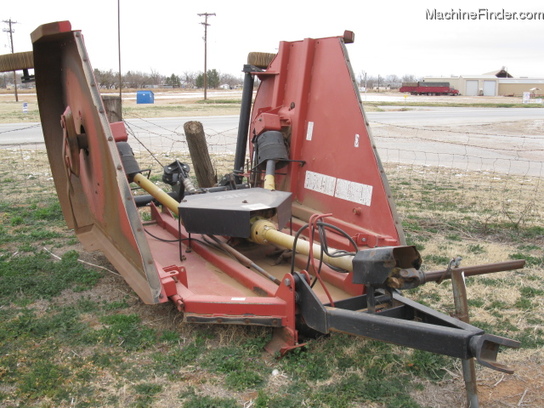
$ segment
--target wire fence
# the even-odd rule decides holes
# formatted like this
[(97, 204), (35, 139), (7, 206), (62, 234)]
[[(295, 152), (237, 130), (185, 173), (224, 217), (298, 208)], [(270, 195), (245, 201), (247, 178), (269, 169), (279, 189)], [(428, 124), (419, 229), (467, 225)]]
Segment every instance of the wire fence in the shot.
[[(162, 167), (177, 159), (188, 164), (192, 167), (192, 163), (189, 152), (189, 148), (182, 127), (172, 129), (156, 125), (153, 120), (138, 118), (137, 120), (125, 121), (131, 144), (136, 157), (141, 164), (153, 172), (162, 172)], [(234, 157), (237, 135), (237, 127), (220, 131), (211, 127), (204, 127), (210, 156), (218, 177), (233, 170)]]
[[(402, 215), (417, 213), (418, 208), (436, 208), (436, 214), (451, 210), (457, 213), (457, 218), (468, 217), (488, 225), (541, 226), (544, 219), (544, 133), (541, 125), (533, 128), (534, 123), (525, 123), (524, 135), (519, 133), (521, 124), (502, 123), (494, 126), (486, 125), (471, 125), (463, 129), (444, 127), (415, 127), (378, 124), (373, 131), (375, 141)], [(429, 216), (434, 216), (430, 210)]]
[[(376, 123), (372, 127), (373, 137), (402, 217), (424, 205), (428, 208), (430, 202), (442, 211), (450, 207), (469, 216), (483, 218), (494, 223), (507, 223), (541, 226), (544, 219), (544, 133), (541, 126), (530, 123), (522, 135), (507, 124), (496, 128), (480, 125), (461, 129), (400, 126)], [(0, 148), (0, 174), (2, 199), (15, 194), (54, 195), (53, 181), (43, 143), (14, 143)], [(126, 121), (134, 152), (142, 168), (149, 169), (157, 180), (162, 174), (162, 167), (178, 159), (192, 166), (188, 147), (182, 127), (173, 129), (158, 125), (152, 118)], [(205, 127), (211, 158), (219, 178), (232, 170), (237, 129), (217, 130), (212, 127)], [(30, 129), (29, 125), (20, 126)]]

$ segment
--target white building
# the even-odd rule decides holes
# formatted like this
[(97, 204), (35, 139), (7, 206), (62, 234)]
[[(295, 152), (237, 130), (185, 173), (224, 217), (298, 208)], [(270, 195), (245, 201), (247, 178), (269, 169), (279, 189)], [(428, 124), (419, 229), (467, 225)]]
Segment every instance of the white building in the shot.
[(530, 92), (535, 96), (544, 96), (544, 78), (515, 78), (507, 72), (503, 69), (480, 75), (466, 75), (447, 77), (425, 77), (423, 82), (449, 82), (450, 86), (458, 90), (462, 95), (473, 96), (522, 96), (524, 92)]

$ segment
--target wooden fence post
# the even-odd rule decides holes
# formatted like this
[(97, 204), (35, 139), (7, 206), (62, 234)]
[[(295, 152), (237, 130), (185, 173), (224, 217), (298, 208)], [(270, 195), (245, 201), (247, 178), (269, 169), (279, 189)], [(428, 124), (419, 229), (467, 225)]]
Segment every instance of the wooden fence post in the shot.
[(184, 124), (184, 130), (190, 153), (191, 158), (198, 184), (201, 188), (212, 187), (217, 183), (217, 177), (214, 170), (209, 153), (207, 144), (203, 128), (202, 123), (197, 121), (189, 121)]
[(110, 123), (118, 122), (122, 121), (122, 104), (120, 96), (116, 95), (102, 95), (102, 98), (108, 119)]

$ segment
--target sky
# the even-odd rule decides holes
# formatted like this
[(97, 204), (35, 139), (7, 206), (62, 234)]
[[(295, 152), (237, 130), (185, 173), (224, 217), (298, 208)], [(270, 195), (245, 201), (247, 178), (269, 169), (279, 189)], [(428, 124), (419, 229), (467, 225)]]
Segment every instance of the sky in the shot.
[[(202, 72), (204, 68), (204, 17), (197, 14), (216, 13), (208, 18), (208, 69), (217, 69), (220, 73), (240, 76), (249, 52), (277, 52), (280, 41), (295, 41), (311, 38), (341, 36), (346, 29), (355, 32), (355, 42), (347, 46), (355, 75), (383, 76), (390, 75), (441, 76), (478, 75), (505, 68), (515, 77), (544, 78), (544, 1), (516, 1), (447, 1), (417, 0), (397, 2), (354, 0), (331, 1), (277, 0), (273, 2), (229, 0), (161, 0), (153, 1), (133, 0), (36, 0), (14, 1), (2, 0), (0, 7), (0, 23), (4, 31), (9, 27), (3, 20), (14, 20), (14, 52), (31, 51), (30, 33), (40, 25), (54, 21), (69, 20), (73, 29), (82, 31), (93, 68), (118, 71), (118, 1), (120, 5), (121, 71), (157, 72), (164, 75)], [(0, 32), (0, 55), (11, 52), (8, 32)]]

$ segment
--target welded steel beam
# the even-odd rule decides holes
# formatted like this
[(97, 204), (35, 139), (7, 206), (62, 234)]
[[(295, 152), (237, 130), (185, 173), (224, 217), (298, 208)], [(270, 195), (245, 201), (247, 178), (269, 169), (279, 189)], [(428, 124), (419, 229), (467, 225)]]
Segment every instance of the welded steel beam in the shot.
[[(503, 372), (512, 372), (507, 367), (495, 361), (500, 346), (518, 348), (520, 343), (513, 340), (485, 333), (483, 330), (410, 300), (395, 292), (391, 294), (389, 301), (397, 311), (396, 315), (388, 313), (388, 309), (384, 309), (384, 313), (368, 313), (365, 309), (359, 310), (346, 309), (324, 305), (319, 300), (307, 281), (301, 276), (295, 273), (295, 280), (299, 309), (306, 325), (312, 329), (324, 334), (334, 331), (347, 333), (417, 349), (464, 359), (474, 358), (482, 365)], [(359, 307), (366, 307), (366, 301), (363, 300)], [(379, 301), (384, 304), (387, 300), (382, 296)]]

